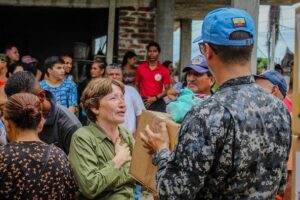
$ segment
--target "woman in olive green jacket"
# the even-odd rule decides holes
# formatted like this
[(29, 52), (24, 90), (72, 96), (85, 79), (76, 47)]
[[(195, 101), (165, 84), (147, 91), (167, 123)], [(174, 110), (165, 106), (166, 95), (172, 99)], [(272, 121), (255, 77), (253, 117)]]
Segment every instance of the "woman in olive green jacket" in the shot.
[(119, 199), (133, 199), (134, 187), (135, 181), (129, 176), (129, 162), (131, 159), (131, 153), (134, 142), (133, 137), (124, 129), (118, 126), (124, 121), (126, 106), (124, 100), (124, 85), (120, 82), (110, 79), (102, 78), (91, 81), (83, 92), (81, 100), (84, 108), (91, 122), (89, 126), (83, 127), (76, 131), (72, 138), (69, 155), (69, 159), (75, 175), (75, 180), (78, 185), (81, 199), (85, 198), (92, 199), (118, 200)]

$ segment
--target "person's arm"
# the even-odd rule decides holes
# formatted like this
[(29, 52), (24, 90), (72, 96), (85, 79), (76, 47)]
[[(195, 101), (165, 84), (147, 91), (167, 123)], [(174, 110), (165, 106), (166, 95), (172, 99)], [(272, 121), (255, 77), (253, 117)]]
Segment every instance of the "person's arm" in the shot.
[(67, 155), (68, 155), (71, 141), (73, 135), (82, 125), (78, 119), (74, 114), (69, 112), (65, 107), (58, 105), (57, 106), (61, 113), (60, 113), (58, 121), (59, 125), (58, 127), (59, 131), (60, 143), (62, 146), (62, 148)]
[(167, 97), (172, 101), (173, 101), (177, 98), (178, 94), (174, 88), (170, 88), (167, 92)]
[(78, 107), (77, 100), (78, 97), (77, 90), (76, 86), (74, 82), (73, 81), (70, 88), (70, 92), (69, 96), (70, 95), (68, 99), (68, 104), (69, 108), (68, 106), (69, 111), (73, 112), (74, 114), (77, 110), (77, 105)]
[[(159, 149), (157, 153), (153, 154), (153, 164), (158, 167), (157, 175), (156, 177), (158, 194), (160, 200), (169, 199), (195, 199), (198, 192), (204, 186), (205, 180), (210, 170), (214, 160), (216, 151), (218, 151), (216, 144), (222, 139), (227, 131), (223, 129), (224, 123), (228, 124), (227, 120), (223, 120), (223, 118), (215, 119), (215, 123), (211, 123), (208, 126), (209, 116), (209, 109), (196, 110), (192, 109), (187, 115), (179, 132), (178, 144), (172, 154), (167, 148)], [(164, 138), (161, 134), (157, 134), (157, 139), (149, 139), (155, 144), (159, 144), (160, 138)], [(224, 110), (218, 109), (218, 113), (222, 116)], [(146, 135), (154, 135), (149, 133)]]
[[(113, 184), (117, 183), (118, 179), (124, 172), (120, 168), (124, 165), (124, 160), (128, 155), (116, 156), (111, 160), (105, 163), (101, 164), (103, 166), (99, 166), (99, 155), (96, 154), (96, 141), (94, 141), (85, 134), (85, 136), (81, 136), (75, 135), (72, 139), (70, 150), (69, 159), (74, 172), (75, 179), (79, 188), (79, 190), (86, 198), (93, 199), (103, 192), (106, 188), (112, 187)], [(128, 151), (120, 146), (119, 151), (125, 152)]]
[[(281, 179), (277, 194), (283, 196), (285, 191), (287, 182), (288, 182), (288, 170), (287, 163), (288, 165), (289, 156), (291, 149), (292, 141), (292, 137), (290, 134), (290, 142), (289, 146), (290, 144), (289, 150), (290, 151), (286, 152), (286, 159), (284, 163), (283, 162), (282, 175), (282, 179)], [(289, 115), (289, 121), (291, 125), (291, 118), (289, 114), (288, 117)]]
[(279, 187), (277, 193), (279, 195), (283, 196), (285, 191), (286, 186), (288, 178), (287, 165), (286, 161), (285, 163), (283, 163), (284, 166), (282, 170), (282, 176)]
[(37, 81), (38, 79), (38, 81), (41, 80), (42, 74), (41, 70), (37, 69), (35, 77)]
[(167, 91), (170, 87), (170, 85), (164, 85), (164, 91), (163, 89), (162, 93), (158, 94), (158, 95), (150, 97), (147, 98), (144, 103), (145, 103), (146, 108), (147, 108), (155, 102), (166, 96), (167, 92)]
[(170, 84), (166, 84), (165, 86), (164, 84), (164, 88), (163, 92), (158, 95), (157, 96), (158, 99), (160, 99), (166, 96), (167, 94), (167, 92), (170, 88)]
[(66, 154), (68, 155), (72, 137), (75, 132), (81, 127), (81, 124), (80, 123), (78, 124), (67, 127), (62, 127), (61, 133), (63, 149)]
[(140, 72), (139, 67), (138, 67), (135, 74), (135, 81), (134, 85), (137, 91), (140, 93), (140, 73), (139, 75)]
[(158, 99), (160, 99), (166, 96), (167, 94), (167, 92), (170, 88), (171, 84), (171, 80), (169, 72), (166, 70), (164, 74), (163, 83), (164, 87), (162, 93), (158, 95), (157, 96)]
[(166, 69), (165, 72), (163, 74), (163, 87), (164, 85), (163, 91), (159, 94), (155, 96), (155, 101), (156, 101), (166, 96), (167, 94), (167, 92), (170, 88), (170, 84), (171, 82), (169, 73)]
[(138, 92), (133, 88), (132, 89), (131, 95), (133, 102), (133, 106), (136, 118), (136, 127), (137, 127), (139, 122), (140, 116), (141, 115), (143, 110), (145, 110), (145, 107), (142, 99)]
[(180, 93), (180, 91), (183, 87), (183, 83), (181, 82), (179, 82), (172, 86), (168, 91), (167, 89), (167, 97), (172, 101), (174, 101)]

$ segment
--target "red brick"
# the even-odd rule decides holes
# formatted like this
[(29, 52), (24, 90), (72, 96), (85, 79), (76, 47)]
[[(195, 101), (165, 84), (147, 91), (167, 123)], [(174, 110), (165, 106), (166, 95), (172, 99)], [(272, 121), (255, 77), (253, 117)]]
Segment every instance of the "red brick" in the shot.
[(119, 22), (119, 26), (122, 27), (131, 27), (135, 25), (135, 23), (130, 22), (132, 23), (125, 21), (123, 22)]
[(134, 11), (137, 9), (134, 7), (121, 7), (120, 10)]
[(149, 36), (149, 34), (147, 33), (135, 33), (131, 35), (133, 38), (148, 38)]
[(124, 17), (120, 18), (120, 21), (127, 21), (132, 22), (136, 21), (136, 18), (134, 17)]
[(129, 14), (129, 12), (124, 10), (120, 10), (119, 13), (120, 18), (123, 16), (128, 16)]
[(139, 6), (138, 11), (144, 11), (148, 12), (153, 11), (153, 8), (145, 7), (140, 7)]
[(128, 33), (135, 33), (135, 30), (130, 28), (131, 27), (126, 27), (128, 28), (120, 28), (120, 31)]
[(149, 39), (139, 39), (139, 41), (138, 39), (139, 43), (149, 44), (149, 43), (153, 41)]
[(148, 18), (150, 19), (146, 18), (138, 18), (138, 23), (153, 23), (154, 21), (154, 19)]

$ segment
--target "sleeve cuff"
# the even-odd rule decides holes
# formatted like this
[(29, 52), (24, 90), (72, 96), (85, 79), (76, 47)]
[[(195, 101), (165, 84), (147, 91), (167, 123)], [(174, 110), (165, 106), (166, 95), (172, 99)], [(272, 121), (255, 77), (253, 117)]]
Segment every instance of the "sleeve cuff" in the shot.
[(162, 162), (167, 161), (170, 156), (171, 152), (167, 149), (165, 148), (161, 150), (162, 151), (157, 152), (152, 155), (152, 161), (153, 165), (157, 166), (161, 164)]
[(107, 173), (108, 180), (111, 180), (109, 179), (113, 180), (119, 176), (121, 175), (121, 169), (120, 171), (121, 167), (120, 169), (115, 168), (115, 164), (113, 160), (110, 161), (109, 160), (106, 164), (106, 167), (109, 167), (107, 168), (109, 172), (110, 171), (112, 173)]

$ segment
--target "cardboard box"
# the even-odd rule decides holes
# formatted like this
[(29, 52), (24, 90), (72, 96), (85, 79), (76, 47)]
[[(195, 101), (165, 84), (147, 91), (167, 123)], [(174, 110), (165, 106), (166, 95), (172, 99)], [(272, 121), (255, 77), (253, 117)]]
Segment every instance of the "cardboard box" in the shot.
[(293, 120), (292, 126), (293, 130), (293, 134), (298, 135), (300, 135), (300, 48), (300, 8), (299, 6), (296, 10), (295, 21), (295, 52), (294, 57), (293, 76), (293, 112), (292, 110), (293, 115), (292, 116)]
[(295, 200), (299, 200), (300, 198), (300, 136), (295, 136), (294, 134), (293, 139), (293, 143), (291, 151), (292, 151), (293, 159), (293, 163), (292, 180), (292, 199)]
[(167, 125), (167, 128), (170, 140), (170, 148), (174, 150), (177, 140), (177, 133), (180, 127), (180, 125), (171, 120), (169, 114), (157, 112), (149, 111), (143, 111), (137, 128), (137, 132), (135, 145), (133, 149), (130, 170), (129, 172), (136, 180), (149, 189), (156, 192), (156, 182), (155, 180), (157, 169), (152, 163), (152, 157), (148, 154), (147, 149), (143, 147), (143, 143), (140, 138), (140, 132), (145, 132), (145, 128), (147, 124), (150, 126), (151, 130), (156, 131), (159, 129), (159, 124), (161, 121), (165, 121)]

